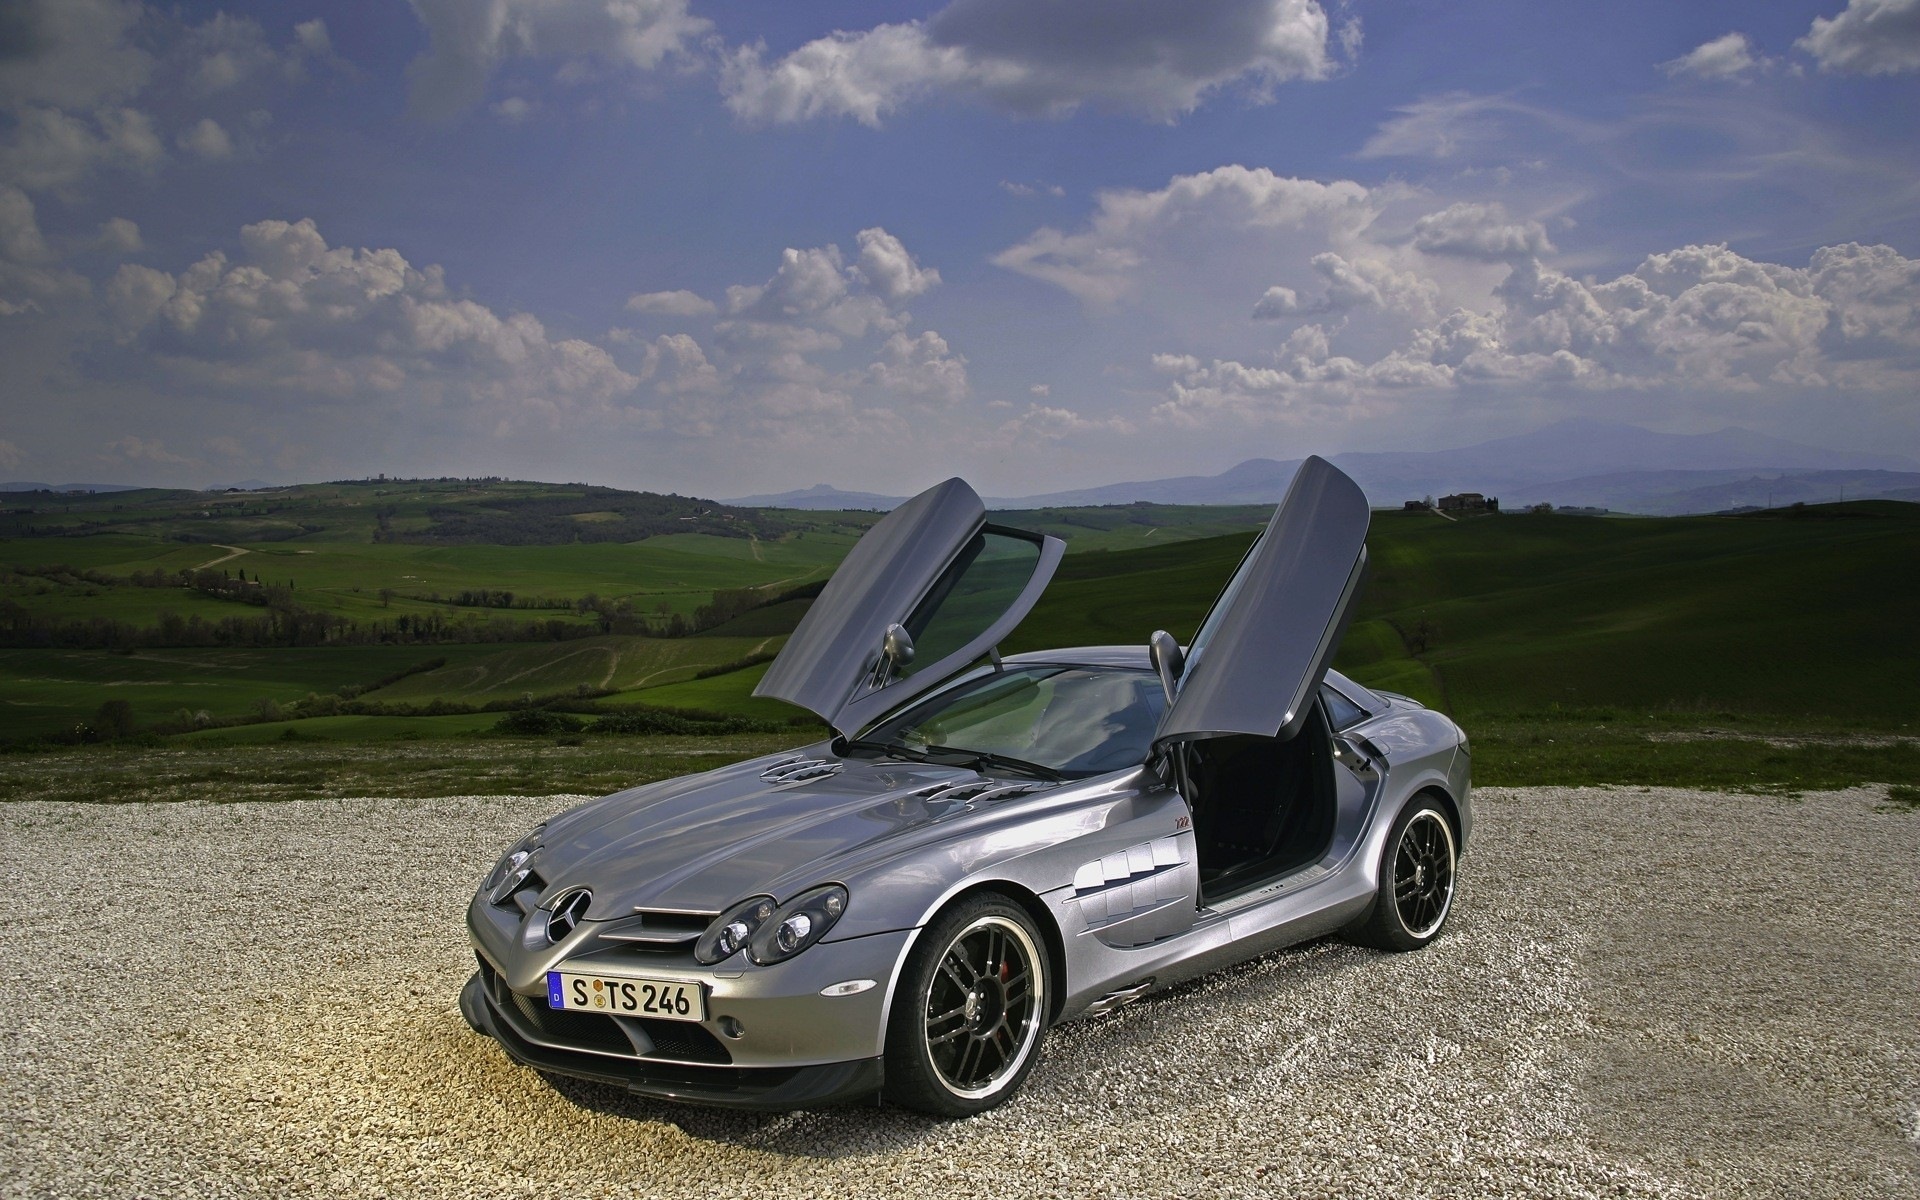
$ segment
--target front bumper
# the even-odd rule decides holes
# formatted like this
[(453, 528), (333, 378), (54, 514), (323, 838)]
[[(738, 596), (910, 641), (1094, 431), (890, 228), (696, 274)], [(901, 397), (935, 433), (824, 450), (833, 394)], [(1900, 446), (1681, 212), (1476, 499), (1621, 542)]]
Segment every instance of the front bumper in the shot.
[(652, 1098), (738, 1108), (777, 1111), (822, 1107), (876, 1095), (883, 1084), (882, 1061), (877, 1057), (844, 1062), (788, 1067), (749, 1067), (701, 1065), (602, 1055), (542, 1043), (505, 994), (499, 976), (484, 968), (469, 978), (460, 995), (461, 1012), (476, 1030), (494, 1038), (510, 1057), (533, 1069), (620, 1086)]
[[(614, 1083), (657, 1097), (757, 1108), (786, 1109), (827, 1104), (878, 1091), (890, 992), (913, 933), (912, 929), (819, 943), (786, 962), (758, 968), (739, 958), (713, 968), (695, 962), (690, 947), (642, 947), (600, 937), (606, 923), (586, 921), (558, 943), (549, 943), (542, 924), (477, 895), (469, 906), (467, 923), (481, 970), (462, 992), (462, 1010), (475, 1028), (494, 1037), (512, 1057), (538, 1069)], [(587, 1013), (556, 1013), (547, 1006), (546, 972), (567, 969), (603, 976), (681, 982), (699, 987), (706, 999), (707, 1020), (695, 1023)], [(821, 989), (853, 981), (872, 981), (864, 991), (828, 996)]]

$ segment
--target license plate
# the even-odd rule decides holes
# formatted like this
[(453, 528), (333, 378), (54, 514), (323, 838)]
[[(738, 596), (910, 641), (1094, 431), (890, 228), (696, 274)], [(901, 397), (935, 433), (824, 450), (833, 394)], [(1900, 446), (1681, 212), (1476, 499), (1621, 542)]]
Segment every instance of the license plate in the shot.
[(547, 975), (549, 1007), (555, 1009), (693, 1022), (703, 1021), (705, 1016), (703, 991), (698, 984), (671, 981), (602, 976), (553, 971)]

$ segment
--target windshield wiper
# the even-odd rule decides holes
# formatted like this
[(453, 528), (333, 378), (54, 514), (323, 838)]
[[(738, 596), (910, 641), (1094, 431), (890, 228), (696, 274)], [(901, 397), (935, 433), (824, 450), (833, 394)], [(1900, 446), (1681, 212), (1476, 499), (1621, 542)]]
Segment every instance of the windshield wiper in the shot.
[(1063, 781), (1067, 777), (1056, 769), (1022, 759), (992, 752), (949, 746), (942, 746), (937, 749), (942, 753), (950, 754), (967, 758), (976, 769), (983, 765), (991, 765), (1010, 771), (1053, 782)]
[(897, 741), (879, 741), (868, 739), (843, 739), (839, 741), (846, 750), (856, 750), (905, 759), (911, 761), (929, 762), (934, 761), (925, 751), (918, 751)]
[(1052, 782), (1063, 781), (1067, 776), (1055, 769), (1014, 757), (991, 752), (951, 746), (933, 746), (917, 749), (896, 741), (879, 741), (868, 739), (841, 739), (844, 749), (863, 751), (920, 762), (968, 766), (975, 769), (987, 765)]

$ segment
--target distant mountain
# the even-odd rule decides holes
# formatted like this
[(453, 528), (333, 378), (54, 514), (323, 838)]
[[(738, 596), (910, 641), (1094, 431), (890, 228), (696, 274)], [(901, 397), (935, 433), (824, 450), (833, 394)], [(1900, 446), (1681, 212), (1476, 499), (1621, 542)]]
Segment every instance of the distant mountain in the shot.
[(142, 490), (145, 485), (135, 485), (96, 483), (67, 483), (52, 485), (36, 482), (0, 482), (0, 492), (22, 492), (45, 491), (67, 492), (71, 491), (112, 492)]
[(1860, 499), (1914, 499), (1920, 496), (1920, 473), (1876, 470), (1796, 471), (1788, 469), (1762, 473), (1749, 470), (1624, 472), (1514, 489), (1502, 502), (1511, 509), (1542, 502), (1563, 505), (1602, 507), (1616, 511), (1655, 515), (1722, 512), (1733, 508), (1759, 508)]
[(804, 509), (809, 510), (890, 510), (904, 502), (907, 497), (890, 496), (861, 492), (842, 491), (824, 483), (810, 488), (775, 494), (751, 496), (721, 501), (725, 504), (740, 507)]
[[(1620, 423), (1575, 418), (1528, 433), (1449, 450), (1400, 452), (1351, 452), (1331, 456), (1331, 460), (1354, 478), (1376, 505), (1470, 490), (1512, 501), (1545, 485), (1623, 473), (1740, 471), (1770, 473), (1813, 470), (1920, 471), (1920, 461), (1892, 455), (1834, 451), (1797, 444), (1737, 428), (1696, 435), (1663, 434)], [(990, 501), (994, 507), (1050, 507), (1130, 503), (1137, 500), (1184, 504), (1276, 503), (1282, 495), (1300, 460), (1249, 459), (1216, 476), (1186, 476)], [(1661, 480), (1660, 494), (1723, 482), (1722, 477)], [(1554, 503), (1588, 503), (1572, 498)]]
[(228, 484), (215, 484), (203, 490), (211, 492), (222, 492), (234, 490), (245, 491), (250, 491), (271, 489), (281, 486), (257, 479), (248, 479), (236, 483)]

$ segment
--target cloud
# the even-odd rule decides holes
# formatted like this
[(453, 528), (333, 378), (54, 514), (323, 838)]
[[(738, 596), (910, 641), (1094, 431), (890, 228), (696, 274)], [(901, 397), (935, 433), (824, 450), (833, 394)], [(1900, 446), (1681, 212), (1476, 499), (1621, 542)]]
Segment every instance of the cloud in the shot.
[(138, 252), (145, 248), (138, 224), (127, 218), (113, 217), (103, 222), (93, 244), (96, 248), (110, 253), (127, 254)]
[(0, 317), (11, 317), (42, 309), (49, 304), (84, 296), (91, 290), (86, 278), (57, 265), (58, 255), (41, 234), (32, 200), (21, 190), (0, 183)]
[(10, 441), (0, 438), (0, 468), (9, 469), (18, 468), (27, 458), (17, 445)]
[(1288, 81), (1325, 79), (1335, 72), (1326, 11), (1314, 0), (1190, 0), (1175, 6), (1148, 0), (955, 0), (925, 21), (880, 25), (862, 32), (838, 32), (808, 43), (770, 64), (761, 46), (737, 48), (724, 64), (722, 84), (728, 105), (741, 119), (755, 123), (789, 123), (817, 118), (848, 117), (872, 127), (907, 104), (935, 93), (951, 93), (1023, 116), (1059, 116), (1089, 104), (1169, 121), (1197, 107), (1209, 94), (1238, 83), (1256, 103), (1270, 100), (1273, 87)]
[(1102, 193), (1086, 229), (1072, 234), (1046, 227), (993, 257), (993, 264), (1059, 286), (1091, 306), (1110, 306), (1136, 292), (1142, 267), (1153, 254), (1163, 251), (1173, 233), (1218, 230), (1304, 231), (1322, 243), (1348, 239), (1373, 222), (1379, 207), (1367, 188), (1352, 182), (1324, 183), (1278, 176), (1266, 169), (1233, 165), (1194, 175), (1178, 176), (1158, 191), (1119, 190)]
[(952, 352), (946, 340), (931, 329), (914, 336), (901, 332), (893, 333), (881, 349), (880, 359), (868, 366), (868, 378), (877, 386), (893, 394), (919, 396), (951, 402), (964, 398), (969, 389), (964, 357)]
[(557, 60), (567, 67), (599, 62), (618, 69), (651, 71), (670, 56), (689, 54), (689, 45), (711, 28), (711, 23), (688, 13), (688, 0), (411, 0), (429, 35), (429, 49), (409, 66), (410, 98), (414, 114), (430, 120), (448, 120), (483, 100), (492, 73), (509, 59)]
[(1554, 250), (1543, 227), (1536, 221), (1514, 221), (1499, 202), (1483, 203), (1460, 202), (1443, 211), (1421, 217), (1414, 225), (1414, 247), (1426, 253), (1492, 262), (1538, 257)]
[(127, 37), (142, 16), (143, 6), (135, 0), (13, 0), (0, 10), (0, 34), (4, 35), (6, 53), (0, 53), (0, 105), (82, 108), (114, 103), (130, 97), (146, 84), (153, 71), (154, 57), (131, 43)]
[(1000, 188), (1010, 194), (1023, 199), (1043, 195), (1055, 198), (1063, 198), (1066, 194), (1065, 189), (1059, 185), (1036, 182), (1030, 183), (1006, 180), (1001, 180), (999, 184)]
[(214, 161), (230, 158), (234, 152), (233, 141), (224, 128), (211, 118), (204, 118), (178, 138), (178, 144), (204, 160)]
[(714, 303), (690, 291), (683, 290), (637, 293), (629, 297), (624, 306), (627, 310), (643, 314), (688, 317), (708, 316), (717, 313), (718, 309)]
[(517, 96), (512, 96), (492, 104), (489, 109), (501, 119), (511, 124), (517, 124), (525, 121), (531, 116), (536, 106), (525, 98)]
[(1095, 433), (1132, 434), (1138, 430), (1133, 422), (1121, 416), (1089, 417), (1069, 408), (1031, 403), (1026, 410), (1001, 424), (988, 439), (991, 444), (1003, 448), (1030, 447), (1037, 442), (1048, 443)]
[(1920, 263), (1888, 247), (1847, 244), (1821, 248), (1802, 269), (1748, 259), (1724, 245), (1694, 245), (1647, 256), (1634, 271), (1601, 283), (1578, 281), (1529, 258), (1515, 263), (1484, 310), (1456, 309), (1435, 323), (1411, 327), (1389, 351), (1369, 360), (1335, 352), (1335, 332), (1318, 325), (1303, 326), (1267, 364), (1165, 353), (1152, 356), (1154, 368), (1174, 378), (1166, 401), (1154, 409), (1155, 418), (1191, 427), (1220, 420), (1282, 420), (1338, 407), (1350, 416), (1375, 411), (1394, 390), (1564, 386), (1609, 390), (1667, 389), (1752, 394), (1784, 387), (1898, 393), (1920, 385)]
[(857, 268), (870, 287), (890, 304), (899, 304), (922, 294), (940, 282), (939, 272), (931, 268), (921, 268), (899, 239), (881, 227), (862, 229), (856, 237), (860, 250)]
[(330, 58), (334, 53), (329, 32), (323, 20), (318, 17), (307, 21), (296, 23), (294, 29), (298, 44), (306, 52), (317, 57)]
[(148, 114), (132, 108), (109, 108), (78, 116), (56, 109), (34, 107), (19, 110), (12, 135), (0, 144), (0, 179), (30, 190), (67, 187), (76, 184), (99, 169), (114, 168), (142, 171), (154, 168), (165, 159), (165, 150)]
[(134, 370), (163, 372), (184, 383), (248, 394), (291, 392), (332, 402), (405, 397), (409, 403), (483, 404), (512, 417), (528, 411), (551, 416), (567, 409), (602, 407), (633, 390), (639, 382), (594, 343), (551, 336), (539, 320), (525, 313), (502, 315), (477, 302), (452, 296), (439, 266), (415, 267), (396, 250), (330, 247), (311, 219), (262, 221), (242, 228), (238, 261), (217, 250), (176, 275), (125, 263), (106, 286), (106, 302)]
[(1920, 0), (1850, 0), (1845, 9), (1832, 18), (1815, 18), (1808, 33), (1796, 42), (1794, 47), (1814, 57), (1821, 70), (1876, 75), (1920, 70)]
[(1771, 65), (1771, 60), (1756, 56), (1746, 35), (1739, 32), (1731, 32), (1700, 45), (1686, 54), (1658, 65), (1670, 76), (1688, 76), (1717, 81), (1742, 79), (1750, 73)]
[(158, 439), (146, 439), (130, 435), (105, 444), (101, 458), (108, 461), (133, 463), (140, 462), (155, 464), (180, 465), (192, 464), (195, 460), (173, 453), (166, 449), (164, 442)]

